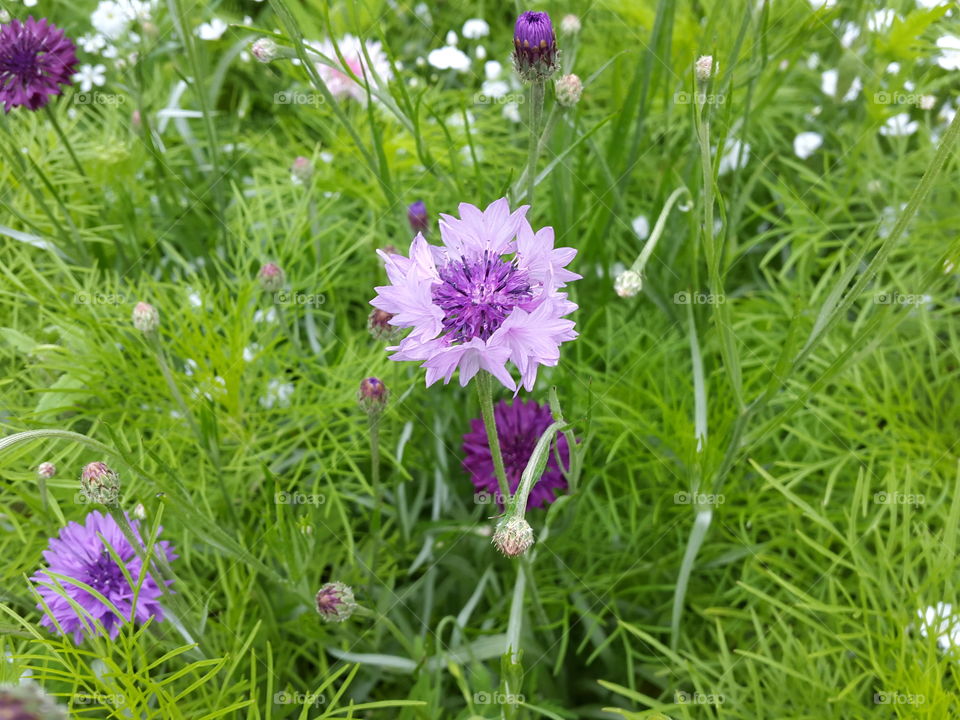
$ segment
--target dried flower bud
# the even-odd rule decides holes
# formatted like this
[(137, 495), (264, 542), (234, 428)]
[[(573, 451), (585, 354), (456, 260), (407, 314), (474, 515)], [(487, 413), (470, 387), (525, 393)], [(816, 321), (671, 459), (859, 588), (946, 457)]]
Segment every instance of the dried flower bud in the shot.
[(506, 557), (517, 557), (524, 554), (534, 543), (533, 529), (523, 517), (517, 516), (509, 516), (501, 519), (497, 525), (493, 535), (493, 543)]
[(358, 400), (361, 406), (369, 413), (378, 413), (384, 409), (388, 400), (389, 392), (387, 388), (382, 381), (375, 377), (369, 377), (362, 380), (358, 394)]
[(45, 480), (53, 477), (56, 473), (56, 468), (54, 464), (50, 462), (43, 462), (38, 466), (37, 471), (38, 477)]
[(144, 520), (146, 517), (146, 509), (142, 503), (138, 503), (134, 508), (132, 514), (135, 519), (140, 520)]
[(581, 27), (581, 20), (576, 14), (566, 14), (561, 21), (561, 30), (562, 34), (573, 36), (579, 34)]
[(119, 475), (102, 462), (92, 462), (85, 466), (82, 472), (80, 481), (83, 494), (91, 501), (107, 505), (117, 504), (119, 498), (120, 482)]
[(555, 86), (557, 102), (562, 106), (567, 107), (571, 107), (577, 104), (581, 98), (583, 87), (580, 78), (575, 74), (570, 74), (562, 76), (557, 82)]
[(305, 157), (299, 156), (295, 158), (291, 168), (292, 179), (294, 183), (301, 184), (308, 182), (312, 175), (313, 170), (310, 161)]
[(277, 57), (279, 49), (275, 41), (270, 38), (264, 37), (258, 39), (252, 43), (250, 50), (251, 54), (259, 61), (263, 63), (269, 63)]
[(283, 288), (285, 277), (283, 271), (276, 263), (268, 262), (261, 267), (257, 275), (257, 279), (263, 292), (272, 293), (276, 292)]
[(706, 83), (718, 68), (718, 65), (714, 65), (713, 57), (709, 55), (705, 55), (698, 58), (695, 64), (695, 74), (696, 78), (699, 83)]
[(409, 205), (407, 212), (408, 220), (412, 230), (416, 233), (424, 233), (428, 230), (429, 224), (429, 219), (426, 206), (423, 201), (417, 201)]
[(325, 622), (342, 622), (348, 619), (357, 608), (352, 588), (341, 582), (332, 582), (322, 586), (316, 595), (316, 610)]
[(557, 68), (557, 43), (551, 19), (546, 12), (526, 11), (519, 16), (515, 24), (513, 57), (516, 71), (524, 82), (542, 82), (553, 74)]
[(376, 307), (370, 314), (368, 318), (368, 329), (375, 340), (384, 340), (393, 338), (400, 329), (390, 324), (390, 320), (395, 316)]
[(36, 683), (31, 680), (17, 684), (0, 684), (0, 718), (12, 720), (67, 720), (68, 716), (66, 709), (59, 705)]
[(135, 328), (144, 333), (151, 333), (156, 331), (159, 325), (159, 313), (155, 307), (148, 303), (144, 302), (138, 302), (134, 308), (132, 315), (132, 321)]
[(614, 288), (617, 295), (623, 298), (628, 298), (633, 297), (642, 290), (643, 283), (641, 274), (633, 270), (626, 270), (615, 279)]

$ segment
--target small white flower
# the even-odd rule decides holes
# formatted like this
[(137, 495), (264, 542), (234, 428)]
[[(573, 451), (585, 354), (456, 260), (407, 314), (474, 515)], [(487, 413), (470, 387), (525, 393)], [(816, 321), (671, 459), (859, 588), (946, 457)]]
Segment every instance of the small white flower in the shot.
[(97, 34), (86, 34), (88, 35), (81, 36), (78, 41), (83, 50), (88, 53), (96, 53), (102, 50), (106, 45), (106, 39), (104, 36)]
[(456, 46), (458, 42), (458, 37), (455, 31), (451, 30), (446, 34), (445, 40), (446, 44), (450, 46)]
[(484, 65), (485, 78), (488, 80), (495, 80), (499, 78), (502, 73), (502, 67), (501, 63), (495, 60), (489, 60)]
[(259, 309), (254, 312), (253, 321), (256, 323), (277, 323), (277, 315), (275, 307), (271, 307), (266, 310)]
[(891, 27), (896, 15), (895, 11), (891, 8), (884, 8), (871, 14), (867, 20), (867, 26), (870, 31), (876, 33), (880, 33), (884, 32)]
[(454, 70), (460, 72), (465, 72), (470, 69), (471, 62), (470, 58), (463, 52), (455, 47), (449, 45), (442, 48), (433, 50), (428, 54), (427, 61), (431, 66), (439, 70)]
[(229, 25), (221, 19), (214, 17), (210, 22), (203, 23), (196, 29), (196, 33), (200, 39), (209, 41), (218, 40), (226, 31)]
[[(822, 72), (821, 79), (821, 89), (824, 94), (834, 98), (837, 92), (839, 79), (839, 73), (835, 68)], [(862, 88), (862, 83), (859, 77), (855, 77), (851, 82), (850, 87), (841, 99), (841, 102), (848, 102), (856, 98)]]
[(425, 24), (429, 26), (432, 24), (432, 18), (429, 7), (424, 1), (416, 5), (413, 10), (414, 14)]
[(879, 131), (881, 135), (889, 137), (895, 137), (908, 136), (914, 134), (919, 127), (919, 123), (910, 119), (909, 113), (900, 113), (889, 118)]
[(801, 159), (808, 159), (816, 150), (820, 148), (823, 142), (823, 138), (821, 134), (816, 132), (808, 131), (799, 133), (795, 138), (793, 145), (795, 154)]
[(506, 95), (509, 91), (509, 85), (505, 82), (501, 80), (487, 80), (482, 83), (481, 90), (481, 94), (487, 98), (500, 98)]
[(74, 82), (79, 83), (81, 92), (85, 93), (91, 91), (94, 86), (99, 87), (103, 86), (105, 82), (105, 66), (101, 64), (93, 65), (85, 64), (79, 67), (78, 72), (74, 74), (72, 78)]
[(490, 32), (490, 26), (485, 20), (478, 18), (472, 18), (465, 21), (462, 30), (463, 37), (469, 39), (479, 39), (488, 36)]
[(515, 123), (521, 123), (521, 117), (519, 107), (516, 102), (510, 102), (504, 104), (502, 112), (503, 117)]
[(924, 638), (931, 634), (937, 636), (937, 643), (941, 650), (960, 649), (960, 618), (953, 613), (952, 604), (940, 602), (917, 613), (921, 621), (920, 633)]
[(272, 378), (268, 383), (265, 395), (259, 398), (259, 404), (266, 409), (271, 409), (276, 406), (279, 407), (288, 407), (290, 403), (290, 399), (294, 392), (295, 388), (292, 383), (283, 383), (279, 378)]
[(640, 240), (645, 240), (649, 236), (650, 228), (649, 220), (646, 216), (641, 214), (636, 217), (632, 222), (632, 228)]
[(920, 97), (918, 105), (919, 105), (920, 109), (927, 111), (932, 110), (936, 103), (936, 97), (933, 95), (925, 94)]
[(937, 59), (937, 64), (942, 68), (946, 70), (956, 70), (960, 69), (960, 37), (953, 35), (946, 35), (939, 38), (935, 43), (941, 52)]
[(119, 3), (108, 0), (102, 0), (91, 15), (91, 23), (98, 32), (110, 39), (115, 40), (124, 35), (129, 28), (130, 18)]
[(723, 175), (733, 170), (737, 170), (743, 168), (746, 164), (749, 158), (751, 146), (736, 138), (728, 137), (724, 145), (724, 151), (719, 164), (719, 174)]
[(853, 22), (844, 24), (844, 30), (840, 41), (842, 46), (849, 49), (860, 36), (860, 28)]
[(830, 8), (834, 7), (836, 0), (810, 0), (810, 3), (813, 9)]

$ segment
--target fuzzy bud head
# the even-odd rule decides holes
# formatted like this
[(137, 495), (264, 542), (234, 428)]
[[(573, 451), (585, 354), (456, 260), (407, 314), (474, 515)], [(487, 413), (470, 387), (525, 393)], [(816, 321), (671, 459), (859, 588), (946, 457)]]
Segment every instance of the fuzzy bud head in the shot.
[(38, 477), (45, 480), (53, 477), (56, 473), (56, 468), (54, 464), (50, 462), (42, 462), (37, 468), (37, 473)]
[(291, 167), (291, 172), (293, 180), (297, 183), (305, 183), (309, 181), (312, 175), (313, 169), (309, 159), (303, 156), (297, 156)]
[(394, 315), (376, 307), (370, 314), (368, 318), (368, 329), (375, 340), (383, 340), (390, 339), (396, 335), (398, 329), (389, 323)]
[(582, 26), (580, 18), (574, 14), (566, 14), (561, 21), (561, 30), (562, 34), (571, 36), (576, 35), (580, 32)]
[(285, 277), (282, 269), (276, 263), (268, 262), (261, 267), (257, 275), (257, 279), (263, 292), (272, 293), (281, 290), (284, 284)]
[(146, 333), (151, 333), (156, 331), (160, 323), (159, 313), (155, 307), (148, 303), (142, 301), (137, 303), (132, 312), (132, 322), (135, 328), (141, 332)]
[(562, 106), (567, 107), (572, 107), (578, 103), (582, 95), (583, 87), (581, 80), (576, 74), (570, 74), (562, 76), (557, 82), (555, 86), (557, 102)]
[(144, 520), (146, 517), (146, 509), (142, 503), (138, 503), (134, 508), (132, 514), (135, 519), (140, 520)]
[(388, 400), (389, 392), (387, 388), (381, 380), (375, 377), (367, 377), (362, 380), (360, 386), (358, 393), (358, 401), (362, 407), (370, 413), (377, 413), (383, 410)]
[(633, 297), (639, 293), (643, 286), (642, 275), (634, 270), (626, 270), (619, 275), (615, 280), (614, 287), (616, 294), (622, 298), (628, 298)]
[(81, 489), (90, 501), (108, 505), (117, 504), (119, 498), (120, 482), (119, 475), (102, 462), (92, 462), (85, 466), (81, 474)]
[(493, 535), (493, 544), (507, 557), (518, 557), (524, 554), (534, 543), (533, 529), (523, 517), (509, 516), (499, 520)]
[(260, 38), (253, 42), (250, 48), (251, 53), (260, 63), (269, 63), (277, 57), (278, 49), (277, 43), (270, 38)]
[(357, 608), (353, 591), (351, 587), (341, 582), (331, 582), (322, 586), (316, 595), (316, 608), (318, 613), (325, 622), (342, 622), (348, 619)]
[(718, 68), (714, 63), (713, 57), (710, 55), (699, 56), (695, 63), (695, 74), (696, 78), (699, 83), (706, 83)]
[(551, 76), (558, 67), (557, 58), (558, 52), (556, 38), (551, 19), (547, 12), (527, 11), (519, 16), (515, 25), (513, 58), (516, 71), (524, 82), (542, 82)]

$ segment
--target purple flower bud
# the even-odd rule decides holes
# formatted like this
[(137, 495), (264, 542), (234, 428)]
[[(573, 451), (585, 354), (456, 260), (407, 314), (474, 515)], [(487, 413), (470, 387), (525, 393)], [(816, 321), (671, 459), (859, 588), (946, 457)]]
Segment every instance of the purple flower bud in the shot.
[(257, 278), (262, 290), (265, 292), (271, 293), (279, 291), (283, 286), (285, 278), (283, 271), (277, 264), (270, 262), (263, 265), (257, 274)]
[(37, 469), (37, 474), (40, 479), (51, 479), (56, 473), (56, 468), (54, 464), (49, 462), (42, 462)]
[(362, 380), (358, 394), (358, 400), (361, 406), (370, 413), (377, 413), (383, 410), (388, 400), (389, 392), (387, 388), (381, 380), (375, 377), (369, 377)]
[(514, 63), (517, 72), (525, 82), (542, 82), (557, 70), (557, 48), (556, 37), (550, 17), (546, 12), (526, 11), (519, 16), (515, 24), (514, 43)]
[(116, 504), (119, 498), (120, 480), (118, 475), (103, 462), (92, 462), (85, 466), (82, 472), (80, 481), (83, 494), (91, 501), (108, 505)]
[(399, 329), (390, 324), (390, 320), (395, 316), (380, 309), (374, 309), (370, 314), (368, 318), (368, 328), (372, 336), (377, 340), (389, 339), (395, 336)]
[(408, 221), (412, 229), (415, 233), (424, 233), (428, 230), (429, 222), (426, 205), (423, 201), (416, 201), (409, 206), (407, 212)]
[(493, 544), (507, 557), (517, 557), (522, 555), (534, 544), (533, 530), (527, 521), (521, 516), (512, 516), (501, 519), (497, 525), (493, 537)]
[(298, 156), (294, 161), (291, 168), (292, 178), (293, 182), (297, 184), (302, 184), (308, 182), (312, 175), (312, 167), (310, 161), (306, 157)]
[(252, 44), (250, 49), (251, 53), (259, 62), (268, 63), (277, 57), (278, 51), (278, 47), (275, 41), (270, 38), (265, 37), (258, 39)]
[(316, 596), (316, 608), (322, 619), (327, 622), (342, 622), (346, 620), (353, 614), (357, 607), (352, 589), (346, 584), (339, 582), (332, 582), (322, 586)]
[(160, 320), (159, 313), (155, 307), (145, 302), (138, 302), (134, 308), (132, 315), (132, 321), (135, 328), (144, 333), (151, 333), (157, 330)]

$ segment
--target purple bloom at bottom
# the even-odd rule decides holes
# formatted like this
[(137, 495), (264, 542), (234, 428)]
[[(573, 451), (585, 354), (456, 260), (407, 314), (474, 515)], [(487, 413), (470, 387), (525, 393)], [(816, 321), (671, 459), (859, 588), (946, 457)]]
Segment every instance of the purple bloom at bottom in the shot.
[(37, 21), (30, 17), (25, 22), (15, 19), (8, 24), (0, 25), (0, 102), (4, 103), (4, 112), (9, 112), (12, 107), (25, 106), (31, 110), (43, 108), (52, 96), (61, 94), (61, 85), (70, 85), (77, 63), (74, 43), (46, 19)]
[[(112, 639), (116, 638), (122, 624), (131, 620), (141, 624), (152, 618), (160, 622), (163, 618), (163, 610), (159, 603), (162, 592), (159, 583), (148, 572), (140, 586), (135, 612), (133, 606), (135, 590), (145, 569), (140, 558), (125, 537), (113, 517), (95, 511), (88, 514), (83, 524), (71, 522), (61, 529), (58, 537), (50, 539), (49, 548), (42, 554), (49, 567), (36, 572), (32, 578), (38, 585), (37, 590), (49, 609), (49, 614), (42, 617), (41, 624), (55, 631), (54, 617), (65, 635), (71, 634), (78, 645), (97, 620)], [(85, 584), (94, 589), (113, 604), (124, 616), (119, 616), (92, 594), (66, 579), (50, 577), (49, 571)], [(171, 561), (176, 557), (167, 541), (155, 542), (154, 555), (162, 553)], [(121, 569), (108, 550), (105, 541), (123, 562), (133, 582), (132, 586), (126, 580)], [(82, 618), (56, 587), (59, 583), (70, 598), (84, 610)], [(138, 521), (134, 520), (131, 524), (138, 539), (142, 542)]]
[[(493, 409), (507, 478), (511, 493), (516, 491), (525, 468), (541, 435), (553, 421), (549, 407), (541, 405), (534, 401), (515, 399), (511, 405), (502, 399)], [(463, 466), (470, 474), (476, 488), (499, 498), (499, 489), (485, 427), (482, 418), (471, 419), (471, 432), (464, 435), (464, 455)], [(553, 447), (551, 448), (543, 475), (534, 485), (528, 498), (528, 507), (542, 507), (555, 499), (556, 491), (567, 489), (567, 483), (557, 462)], [(565, 437), (558, 434), (556, 442), (564, 467), (569, 464), (569, 448)]]

